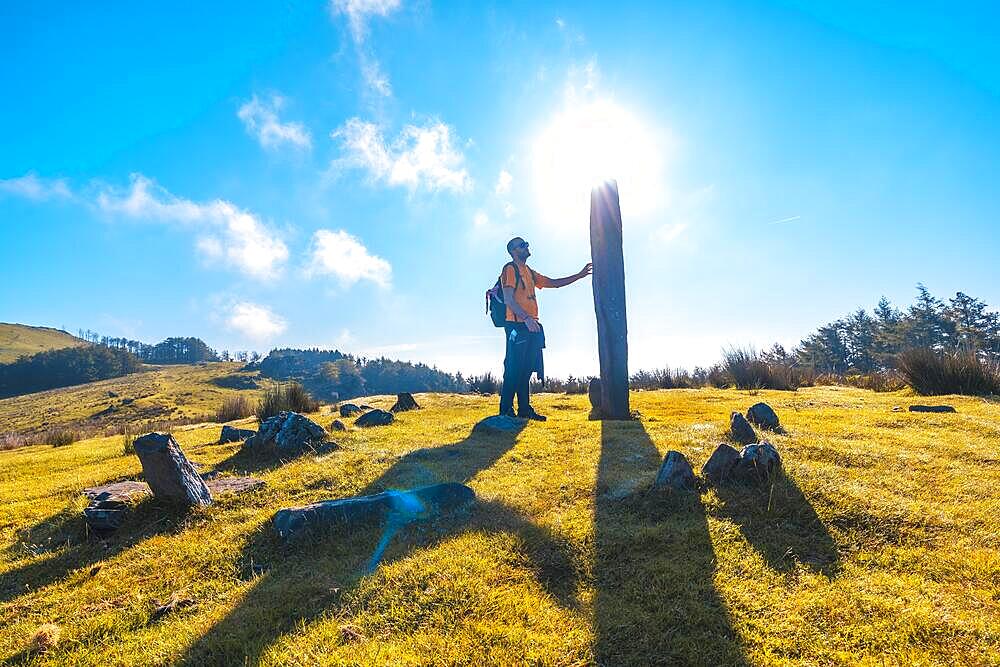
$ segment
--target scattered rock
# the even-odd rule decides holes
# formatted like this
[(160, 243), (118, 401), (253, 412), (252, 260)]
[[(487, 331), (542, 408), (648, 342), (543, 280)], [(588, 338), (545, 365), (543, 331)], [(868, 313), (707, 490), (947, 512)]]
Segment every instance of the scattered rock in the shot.
[(902, 407), (900, 406), (895, 406), (890, 410), (893, 412), (900, 412), (902, 411)]
[(330, 424), (329, 431), (346, 431), (347, 429), (346, 425), (339, 419), (336, 419)]
[(362, 408), (357, 405), (350, 403), (345, 403), (340, 406), (339, 410), (340, 416), (345, 417), (349, 417), (364, 411)]
[(953, 413), (957, 412), (953, 406), (947, 405), (909, 405), (909, 412), (936, 413)]
[(119, 396), (116, 392), (112, 391), (108, 391), (107, 394), (109, 398), (116, 398)]
[(718, 445), (718, 446), (702, 468), (701, 474), (709, 483), (718, 485), (729, 479), (741, 459), (740, 452), (725, 442)]
[(144, 478), (157, 499), (187, 505), (209, 505), (212, 501), (211, 493), (193, 466), (183, 453), (178, 444), (170, 434), (153, 432), (145, 435), (135, 440), (134, 447), (142, 465)]
[(244, 448), (253, 449), (273, 449), (282, 453), (297, 454), (315, 445), (326, 442), (326, 432), (322, 427), (306, 417), (296, 412), (285, 411), (263, 421), (257, 433), (244, 441)]
[(684, 455), (676, 451), (668, 451), (654, 481), (654, 488), (668, 488), (675, 491), (691, 491), (695, 489), (695, 479), (693, 470)]
[(504, 415), (494, 415), (481, 420), (474, 425), (473, 432), (496, 433), (519, 433), (525, 426), (528, 420)]
[(592, 420), (601, 418), (601, 396), (602, 386), (600, 378), (592, 378), (588, 386), (588, 397), (592, 408), (589, 417)]
[(740, 455), (740, 459), (735, 468), (736, 477), (746, 482), (753, 483), (759, 483), (764, 482), (771, 478), (781, 466), (781, 459), (775, 447), (765, 441), (758, 444), (751, 444), (744, 447)]
[(420, 407), (416, 402), (411, 393), (404, 392), (397, 394), (397, 400), (390, 410), (390, 412), (395, 413), (417, 409)]
[(371, 406), (366, 404), (362, 404), (358, 406), (361, 410), (366, 411), (376, 409)]
[(249, 429), (242, 429), (226, 425), (222, 425), (221, 434), (218, 442), (220, 444), (243, 441), (256, 435), (256, 431)]
[(758, 402), (749, 408), (746, 415), (746, 419), (752, 424), (760, 428), (770, 430), (777, 430), (780, 426), (778, 417), (774, 410), (767, 404), (763, 402)]
[(385, 426), (394, 422), (395, 416), (390, 412), (378, 409), (374, 409), (365, 413), (355, 420), (354, 424), (359, 427), (366, 427)]
[(757, 442), (757, 437), (753, 428), (744, 416), (738, 412), (732, 412), (730, 423), (730, 437), (736, 442), (742, 444), (751, 444)]
[(458, 509), (475, 501), (475, 493), (470, 487), (457, 483), (442, 483), (406, 491), (388, 491), (378, 494), (319, 502), (310, 505), (279, 510), (275, 515), (273, 521), (278, 536), (285, 540), (312, 526), (332, 527), (344, 525), (352, 527), (390, 518), (398, 525), (406, 522), (429, 519), (444, 513)]

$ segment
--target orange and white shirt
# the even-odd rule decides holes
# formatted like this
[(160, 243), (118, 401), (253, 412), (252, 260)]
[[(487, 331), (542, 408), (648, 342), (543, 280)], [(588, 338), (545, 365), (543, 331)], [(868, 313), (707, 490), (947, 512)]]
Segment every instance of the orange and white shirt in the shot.
[[(506, 288), (512, 288), (514, 292), (514, 299), (529, 316), (538, 319), (538, 306), (534, 290), (553, 286), (551, 279), (531, 269), (525, 264), (519, 264), (513, 262), (506, 265), (501, 276), (501, 287)], [(515, 315), (510, 307), (506, 309), (506, 320), (510, 322), (523, 322), (523, 320)], [(520, 281), (514, 271), (519, 270), (520, 276)]]

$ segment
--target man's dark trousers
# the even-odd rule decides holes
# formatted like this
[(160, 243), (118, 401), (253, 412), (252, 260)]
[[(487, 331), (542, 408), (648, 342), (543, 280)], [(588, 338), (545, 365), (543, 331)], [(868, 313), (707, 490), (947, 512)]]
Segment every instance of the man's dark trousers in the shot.
[(501, 414), (513, 411), (513, 401), (516, 393), (518, 404), (519, 414), (526, 414), (531, 411), (529, 393), (530, 376), (535, 369), (537, 360), (544, 345), (544, 332), (529, 332), (524, 323), (509, 322), (505, 325), (506, 347), (503, 381), (501, 392), (500, 409)]

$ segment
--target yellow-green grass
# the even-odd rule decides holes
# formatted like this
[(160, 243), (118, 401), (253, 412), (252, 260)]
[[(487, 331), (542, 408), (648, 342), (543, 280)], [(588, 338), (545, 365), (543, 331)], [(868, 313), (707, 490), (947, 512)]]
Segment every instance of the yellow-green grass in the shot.
[[(840, 387), (817, 387), (789, 393), (705, 389), (633, 393), (631, 404), (643, 414), (639, 422), (588, 422), (586, 397), (542, 394), (534, 402), (551, 420), (532, 424), (515, 437), (471, 435), (473, 423), (494, 411), (495, 400), (475, 396), (417, 395), (423, 410), (400, 414), (393, 426), (335, 434), (341, 447), (278, 462), (237, 455), (240, 445), (215, 445), (219, 426), (180, 430), (174, 435), (202, 470), (251, 471), (268, 482), (264, 490), (182, 515), (147, 500), (106, 544), (85, 536), (80, 491), (85, 486), (139, 475), (139, 462), (121, 451), (120, 438), (92, 439), (61, 448), (35, 447), (0, 453), (0, 659), (48, 664), (392, 664), (606, 664), (1000, 665), (1000, 405), (979, 399), (946, 397), (958, 414), (916, 414), (905, 411), (908, 397)], [(304, 535), (288, 546), (280, 544), (269, 525), (275, 510), (308, 502), (441, 481), (466, 481), (480, 498), (470, 511), (400, 531), (374, 574), (364, 570), (381, 534), (378, 527)], [(724, 435), (730, 410), (744, 410), (759, 399), (775, 407), (787, 431), (770, 437), (784, 456), (786, 475), (771, 488), (672, 495), (649, 488), (663, 454), (677, 448), (699, 468)], [(61, 643), (42, 657), (27, 651), (32, 633), (46, 622), (62, 626)], [(154, 621), (153, 608), (174, 595), (194, 602)], [(325, 410), (314, 417), (325, 427), (334, 417)], [(390, 397), (365, 400), (387, 408)]]
[(0, 363), (9, 363), (15, 361), (19, 356), (31, 355), (48, 350), (85, 345), (85, 341), (60, 330), (46, 327), (37, 327), (19, 324), (7, 323), (0, 323)]
[[(225, 377), (247, 375), (239, 371), (243, 364), (219, 362), (191, 365), (145, 366), (141, 372), (102, 381), (8, 398), (0, 400), (0, 432), (36, 433), (57, 427), (81, 428), (85, 431), (92, 428), (118, 427), (127, 424), (137, 427), (146, 422), (203, 418), (210, 418), (221, 405), (225, 397), (234, 395), (238, 390), (216, 385), (214, 381)], [(254, 398), (260, 393), (256, 390), (241, 390)]]

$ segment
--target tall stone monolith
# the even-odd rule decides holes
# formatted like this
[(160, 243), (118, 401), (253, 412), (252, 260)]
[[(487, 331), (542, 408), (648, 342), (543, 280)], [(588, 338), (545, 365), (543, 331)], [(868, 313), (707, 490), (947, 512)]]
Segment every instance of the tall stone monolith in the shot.
[(590, 230), (593, 270), (592, 282), (597, 323), (601, 387), (601, 419), (631, 419), (628, 389), (627, 336), (624, 264), (622, 242), (622, 224), (617, 185), (616, 181), (608, 181), (592, 189), (591, 198)]

